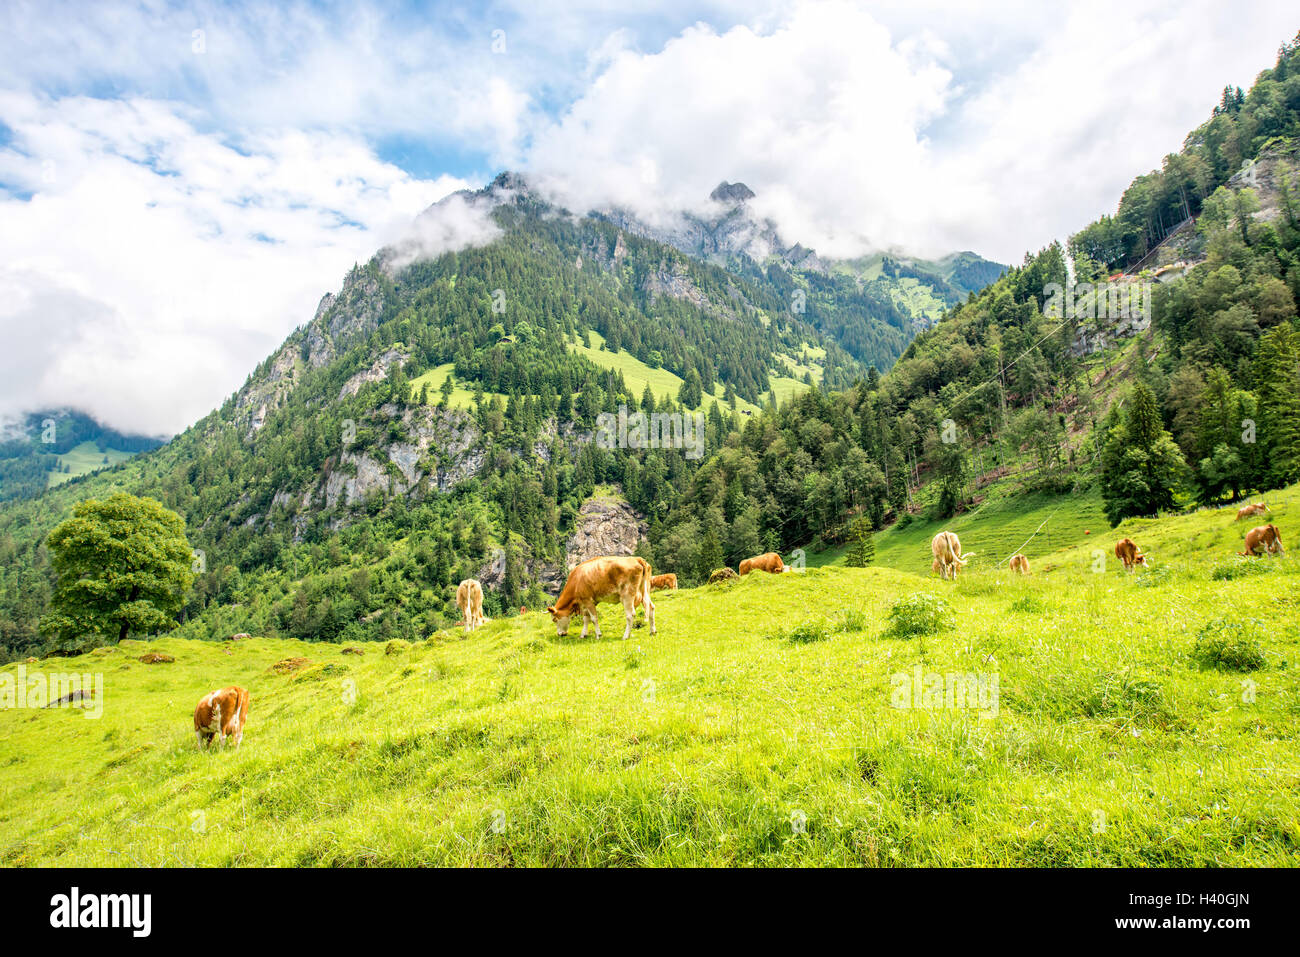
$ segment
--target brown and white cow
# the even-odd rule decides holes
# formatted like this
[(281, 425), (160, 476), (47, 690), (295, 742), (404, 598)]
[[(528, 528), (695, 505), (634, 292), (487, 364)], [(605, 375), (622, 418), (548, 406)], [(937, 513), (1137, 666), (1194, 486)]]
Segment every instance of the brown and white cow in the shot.
[(664, 573), (666, 574), (654, 575), (651, 579), (651, 591), (665, 589), (675, 591), (678, 587), (675, 573)]
[(1266, 554), (1275, 555), (1285, 554), (1280, 538), (1280, 534), (1276, 526), (1270, 523), (1266, 525), (1253, 528), (1245, 535), (1245, 551), (1241, 552), (1241, 556), (1253, 556), (1259, 554), (1258, 550), (1262, 548)]
[(1131, 538), (1125, 538), (1115, 545), (1115, 555), (1123, 564), (1125, 571), (1132, 571), (1138, 566), (1150, 567), (1147, 556), (1142, 554)]
[(1025, 575), (1031, 575), (1031, 569), (1027, 557), (1019, 553), (1012, 556), (1009, 562), (1009, 569), (1013, 572)]
[(242, 741), (242, 735), (249, 708), (249, 692), (241, 687), (231, 686), (210, 693), (200, 700), (194, 712), (194, 726), (199, 748), (207, 747), (215, 736), (224, 749), (226, 736), (232, 737), (236, 750)]
[(752, 571), (763, 571), (775, 574), (785, 572), (785, 566), (779, 554), (774, 552), (769, 552), (761, 555), (742, 560), (738, 569), (739, 575), (743, 576)]
[(602, 637), (596, 611), (597, 603), (621, 601), (625, 610), (626, 625), (622, 640), (627, 640), (632, 633), (636, 604), (644, 604), (651, 635), (656, 633), (654, 606), (650, 596), (652, 575), (650, 565), (639, 556), (624, 557), (597, 557), (581, 563), (571, 571), (561, 594), (554, 604), (547, 608), (556, 626), (558, 637), (566, 637), (571, 617), (581, 614), (583, 622), (581, 637), (585, 640), (589, 621), (595, 625), (596, 639)]
[(482, 608), (483, 594), (481, 583), (474, 579), (465, 579), (458, 586), (456, 597), (457, 606), (464, 622), (466, 633), (484, 624), (488, 620), (484, 617)]
[(960, 542), (957, 535), (950, 531), (941, 531), (932, 539), (932, 570), (943, 578), (955, 580), (961, 568), (965, 566), (974, 553), (962, 553)]
[(1257, 503), (1249, 503), (1239, 508), (1234, 521), (1239, 521), (1245, 518), (1261, 515), (1271, 511), (1268, 507), (1265, 502), (1261, 501)]

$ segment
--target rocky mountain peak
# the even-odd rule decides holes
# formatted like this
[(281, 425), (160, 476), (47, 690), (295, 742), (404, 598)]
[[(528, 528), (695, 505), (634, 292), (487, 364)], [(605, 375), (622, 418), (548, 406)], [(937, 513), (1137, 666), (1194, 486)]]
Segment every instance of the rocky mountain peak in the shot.
[(724, 180), (710, 193), (710, 199), (714, 201), (732, 204), (741, 204), (757, 195), (745, 184), (740, 182), (729, 183)]

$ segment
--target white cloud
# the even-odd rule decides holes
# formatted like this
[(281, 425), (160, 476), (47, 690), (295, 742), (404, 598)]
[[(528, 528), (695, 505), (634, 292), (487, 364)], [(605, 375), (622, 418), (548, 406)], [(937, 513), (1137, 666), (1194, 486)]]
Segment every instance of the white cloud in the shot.
[(535, 136), (527, 163), (543, 182), (578, 209), (616, 203), (651, 218), (669, 208), (698, 205), (720, 179), (744, 181), (759, 194), (754, 209), (774, 217), (786, 237), (840, 257), (886, 246), (930, 255), (965, 247), (1010, 262), (1114, 208), (1127, 182), (1179, 148), (1186, 133), (1205, 119), (1225, 81), (1247, 85), (1294, 29), (1290, 12), (1277, 5), (1240, 8), (1198, 0), (1171, 7), (1148, 0), (1077, 2), (1060, 9), (878, 5), (876, 14), (840, 0), (801, 0), (761, 27), (737, 26), (722, 32), (697, 24), (652, 53), (639, 52), (620, 40), (600, 47), (597, 76), (563, 116)]
[(488, 244), (501, 235), (501, 231), (490, 215), (497, 202), (487, 197), (478, 198), (456, 192), (426, 210), (392, 239), (384, 244), (392, 250), (385, 260), (385, 267), (394, 274), (417, 260), (436, 258), (450, 251)]
[(449, 176), (423, 182), (376, 158), (369, 147), (346, 135), (292, 132), (254, 135), (235, 145), (196, 130), (183, 109), (154, 101), (42, 100), (27, 94), (0, 93), (0, 114), (15, 140), (0, 152), (0, 182), (11, 184), (12, 195), (0, 194), (0, 289), (0, 329), (7, 386), (0, 396), (0, 416), (49, 405), (81, 405), (121, 429), (166, 433), (182, 429), (218, 404), (294, 327), (309, 319), (320, 295), (335, 288), (348, 267), (373, 255), (382, 235), (395, 233), (413, 213), (467, 183)]

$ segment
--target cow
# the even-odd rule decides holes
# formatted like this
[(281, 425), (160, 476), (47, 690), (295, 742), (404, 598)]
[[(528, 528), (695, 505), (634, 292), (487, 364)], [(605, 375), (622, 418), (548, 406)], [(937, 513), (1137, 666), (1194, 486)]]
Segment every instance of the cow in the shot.
[(1135, 543), (1128, 537), (1115, 544), (1115, 555), (1123, 564), (1125, 570), (1131, 572), (1138, 566), (1150, 567), (1147, 556), (1141, 553)]
[(673, 591), (677, 590), (677, 579), (675, 573), (664, 573), (666, 574), (654, 575), (651, 580), (651, 591), (656, 590), (667, 589)]
[(932, 539), (932, 570), (944, 579), (956, 580), (958, 573), (973, 555), (973, 553), (962, 553), (959, 538), (954, 532), (942, 531)]
[(198, 747), (206, 748), (215, 736), (223, 749), (227, 735), (233, 739), (235, 749), (239, 747), (249, 708), (249, 692), (242, 687), (230, 686), (210, 693), (200, 700), (194, 711), (194, 725)]
[(1025, 575), (1030, 575), (1031, 571), (1028, 560), (1024, 555), (1019, 553), (1010, 557), (1009, 564), (1010, 571)]
[(486, 623), (482, 607), (483, 595), (481, 583), (474, 579), (465, 579), (458, 586), (456, 597), (457, 606), (465, 624), (466, 633)]
[(1276, 526), (1270, 523), (1266, 525), (1253, 528), (1245, 536), (1245, 551), (1238, 553), (1244, 556), (1254, 556), (1258, 554), (1258, 549), (1263, 548), (1265, 553), (1271, 555), (1278, 555), (1285, 554), (1280, 538), (1280, 534)]
[(775, 574), (785, 572), (785, 566), (779, 554), (772, 551), (761, 555), (742, 560), (738, 570), (740, 576), (744, 576), (750, 572), (759, 570)]
[(626, 625), (622, 640), (627, 640), (632, 633), (636, 606), (644, 603), (651, 636), (656, 633), (654, 606), (650, 596), (652, 575), (649, 563), (639, 556), (622, 557), (596, 557), (581, 563), (571, 571), (559, 598), (547, 610), (556, 626), (557, 637), (566, 637), (571, 617), (580, 614), (584, 623), (580, 638), (586, 639), (589, 620), (595, 627), (595, 637), (600, 640), (601, 634), (596, 609), (597, 603), (621, 601), (625, 610)]
[(1238, 509), (1234, 521), (1239, 521), (1245, 518), (1264, 514), (1272, 511), (1268, 507), (1265, 502), (1261, 501), (1257, 503), (1245, 505)]

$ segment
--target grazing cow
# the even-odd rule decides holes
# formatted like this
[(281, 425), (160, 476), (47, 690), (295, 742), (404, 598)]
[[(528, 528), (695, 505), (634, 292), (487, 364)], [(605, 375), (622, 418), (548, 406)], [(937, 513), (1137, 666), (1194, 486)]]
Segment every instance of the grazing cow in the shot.
[(1015, 554), (1009, 561), (1009, 567), (1012, 572), (1016, 572), (1025, 575), (1030, 575), (1031, 572), (1028, 560), (1023, 554)]
[(1239, 521), (1246, 518), (1271, 512), (1265, 502), (1261, 501), (1257, 503), (1248, 503), (1237, 510), (1235, 521)]
[(1277, 527), (1271, 523), (1266, 525), (1253, 528), (1245, 535), (1245, 544), (1246, 550), (1240, 553), (1243, 556), (1254, 556), (1259, 554), (1258, 549), (1263, 548), (1266, 554), (1274, 555), (1285, 554)]
[(627, 640), (632, 633), (636, 605), (644, 604), (651, 635), (656, 633), (654, 606), (650, 596), (652, 575), (650, 565), (639, 556), (624, 557), (597, 557), (581, 563), (572, 570), (561, 594), (554, 604), (546, 607), (557, 628), (557, 636), (566, 637), (571, 617), (580, 613), (584, 622), (580, 638), (586, 639), (589, 621), (595, 625), (595, 635), (598, 640), (601, 636), (596, 610), (597, 603), (621, 601), (625, 610), (626, 625), (622, 640)]
[(932, 539), (932, 552), (933, 556), (932, 569), (944, 579), (956, 580), (958, 573), (973, 555), (973, 553), (962, 553), (959, 538), (954, 532), (942, 531)]
[(654, 575), (651, 580), (651, 590), (657, 590), (666, 589), (674, 591), (677, 590), (677, 579), (675, 573), (664, 573), (666, 574)]
[(486, 623), (482, 607), (483, 595), (481, 583), (474, 579), (466, 579), (461, 582), (457, 589), (456, 602), (465, 624), (466, 633)]
[(770, 552), (741, 561), (738, 571), (741, 577), (752, 571), (759, 570), (775, 574), (785, 572), (785, 566), (779, 554)]
[(1126, 571), (1133, 571), (1137, 565), (1149, 567), (1148, 557), (1141, 553), (1135, 543), (1128, 537), (1115, 544), (1115, 555), (1123, 564)]
[(249, 707), (249, 692), (241, 687), (230, 686), (210, 693), (200, 700), (194, 712), (194, 726), (199, 748), (205, 748), (215, 736), (224, 749), (226, 736), (232, 736), (236, 750), (240, 745)]

